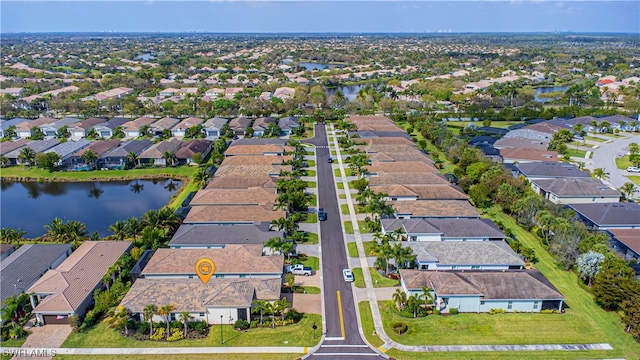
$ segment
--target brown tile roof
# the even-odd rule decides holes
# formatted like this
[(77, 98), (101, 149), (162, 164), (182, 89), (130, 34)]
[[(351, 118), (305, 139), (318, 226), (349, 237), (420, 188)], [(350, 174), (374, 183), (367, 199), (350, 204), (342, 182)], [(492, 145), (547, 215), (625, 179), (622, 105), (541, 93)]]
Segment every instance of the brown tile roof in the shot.
[(29, 130), (34, 127), (39, 127), (39, 126), (55, 122), (57, 119), (46, 117), (42, 117), (37, 119), (20, 123), (16, 125), (16, 130)]
[(157, 130), (161, 130), (170, 129), (180, 122), (180, 120), (174, 118), (166, 117), (155, 122), (151, 125), (152, 129)]
[(418, 200), (458, 199), (465, 200), (469, 197), (461, 190), (450, 184), (437, 184), (433, 185), (393, 185), (369, 186), (374, 193), (387, 193), (390, 197), (395, 196), (417, 196)]
[(29, 292), (43, 294), (50, 294), (37, 305), (35, 312), (52, 312), (69, 313), (75, 311), (87, 296), (92, 296), (93, 291), (101, 282), (109, 267), (113, 265), (131, 246), (131, 242), (119, 241), (86, 241), (54, 270), (50, 270), (26, 291)]
[(128, 122), (122, 125), (123, 130), (139, 130), (142, 126), (149, 125), (155, 121), (157, 119), (145, 117), (141, 117), (134, 120)]
[(434, 163), (434, 161), (427, 155), (423, 153), (416, 149), (416, 151), (408, 152), (378, 152), (370, 154), (369, 156), (371, 160), (374, 164), (377, 162), (388, 162), (417, 161), (427, 163)]
[(81, 156), (89, 150), (92, 150), (98, 157), (107, 152), (119, 146), (121, 141), (117, 139), (110, 139), (108, 140), (98, 140), (94, 141), (87, 147), (82, 149), (74, 154), (76, 156)]
[(228, 148), (225, 152), (225, 156), (254, 155), (263, 155), (269, 153), (274, 153), (283, 154), (287, 152), (291, 152), (295, 150), (295, 148), (291, 146), (269, 145), (236, 145)]
[(213, 141), (207, 140), (189, 140), (181, 144), (178, 150), (175, 154), (176, 158), (180, 159), (184, 159), (191, 158), (196, 153), (200, 153), (205, 156), (207, 155), (210, 150)]
[(532, 149), (524, 148), (507, 148), (503, 149), (500, 149), (500, 155), (505, 159), (528, 160), (550, 162), (559, 162), (558, 155), (557, 153), (553, 151)]
[(199, 190), (191, 201), (190, 206), (213, 205), (269, 205), (273, 206), (277, 199), (278, 195), (273, 192), (261, 187), (252, 187), (254, 188), (242, 189), (207, 189)]
[(103, 123), (107, 121), (107, 119), (105, 118), (91, 117), (93, 118), (86, 119), (72, 125), (71, 128), (80, 128), (86, 130), (96, 125)]
[(226, 166), (220, 166), (216, 172), (216, 176), (224, 177), (229, 176), (262, 176), (266, 175), (271, 176), (279, 176), (284, 171), (291, 171), (292, 167), (287, 165), (230, 165)]
[(394, 124), (378, 123), (380, 124), (368, 123), (358, 124), (358, 131), (403, 131), (403, 129)]
[(565, 127), (550, 124), (545, 122), (530, 125), (523, 128), (521, 129), (525, 130), (532, 130), (546, 133), (551, 134), (553, 134), (557, 132), (562, 129), (565, 129)]
[(610, 229), (609, 232), (614, 235), (616, 239), (617, 239), (629, 248), (635, 252), (640, 255), (640, 229)]
[(359, 116), (353, 116), (343, 119), (347, 121), (357, 124), (364, 123), (389, 123), (393, 124), (393, 122), (390, 118), (383, 116), (357, 115)]
[(414, 145), (402, 144), (373, 144), (371, 145), (359, 145), (355, 146), (357, 149), (362, 150), (369, 154), (380, 152), (399, 153), (413, 153), (418, 149)]
[(433, 172), (438, 172), (435, 166), (431, 164), (422, 162), (414, 162), (409, 161), (405, 162), (379, 162), (365, 168), (371, 173), (390, 172), (416, 173)]
[(244, 245), (228, 245), (224, 248), (206, 249), (158, 249), (141, 273), (149, 278), (153, 275), (195, 275), (195, 263), (202, 258), (207, 258), (213, 261), (216, 274), (245, 274), (249, 275), (272, 274), (281, 275), (283, 271), (284, 255), (262, 255), (263, 245), (259, 244), (246, 244)]
[(274, 211), (272, 206), (248, 205), (226, 205), (222, 206), (198, 206), (191, 208), (184, 221), (186, 223), (217, 223), (221, 222), (230, 223), (246, 223), (269, 222), (278, 218), (287, 216), (286, 211)]
[(19, 148), (27, 144), (28, 142), (25, 138), (21, 138), (15, 141), (9, 141), (1, 142), (0, 145), (0, 154), (4, 154)]
[(275, 194), (276, 184), (276, 179), (268, 176), (228, 176), (222, 177), (216, 176), (210, 181), (206, 187), (206, 189), (247, 189), (253, 187), (261, 187), (272, 190)]
[(413, 141), (403, 137), (376, 137), (378, 138), (354, 139), (353, 140), (358, 144), (364, 143), (368, 145), (407, 145), (417, 147)]
[(481, 295), (482, 293), (479, 289), (461, 279), (454, 272), (433, 271), (401, 270), (400, 272), (404, 283), (407, 289), (420, 289), (422, 285), (427, 288), (432, 287), (437, 294), (442, 295), (464, 294), (469, 295)]
[(443, 176), (439, 173), (433, 172), (416, 173), (400, 172), (381, 172), (374, 176), (368, 177), (369, 183), (370, 186), (383, 185), (393, 185), (400, 184), (404, 185), (419, 184), (450, 184), (450, 182)]
[(499, 148), (528, 148), (540, 150), (547, 150), (548, 146), (548, 143), (537, 140), (534, 140), (522, 138), (507, 138), (503, 137), (494, 143), (494, 147)]
[(226, 157), (223, 161), (220, 166), (231, 165), (279, 165), (286, 161), (292, 160), (294, 156), (270, 156), (258, 155), (256, 156), (236, 156)]
[(181, 145), (182, 141), (176, 138), (170, 138), (172, 139), (165, 140), (153, 145), (138, 156), (139, 159), (161, 159), (166, 151), (175, 153)]
[(468, 201), (464, 200), (417, 200), (415, 201), (391, 201), (390, 203), (396, 211), (396, 213), (409, 214), (413, 217), (479, 217), (478, 213)]
[(258, 278), (248, 279), (231, 278), (227, 279), (220, 279), (212, 278), (205, 285), (199, 278), (189, 279), (157, 279), (141, 278), (134, 283), (120, 304), (126, 307), (133, 312), (141, 313), (147, 304), (173, 304), (176, 313), (184, 311), (206, 313), (208, 308), (222, 307), (249, 308), (254, 299), (274, 301), (280, 298), (281, 279), (277, 278), (262, 279)]
[(186, 129), (190, 127), (198, 125), (203, 123), (205, 121), (201, 118), (192, 117), (188, 117), (180, 122), (172, 128), (172, 130), (181, 129)]

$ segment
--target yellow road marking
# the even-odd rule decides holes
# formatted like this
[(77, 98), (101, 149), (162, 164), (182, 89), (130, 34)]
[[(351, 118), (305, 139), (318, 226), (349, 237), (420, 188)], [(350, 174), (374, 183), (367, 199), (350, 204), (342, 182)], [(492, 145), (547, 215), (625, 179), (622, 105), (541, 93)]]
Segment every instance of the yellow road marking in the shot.
[(340, 291), (337, 291), (337, 300), (338, 304), (339, 316), (341, 329), (341, 333), (343, 340), (345, 337), (345, 332), (344, 323), (343, 312), (342, 308), (341, 301)]
[(386, 350), (383, 346), (381, 346), (377, 348), (382, 352), (385, 353), (387, 352), (387, 348)]
[(304, 347), (303, 352), (305, 354), (309, 353), (308, 352), (308, 347)]

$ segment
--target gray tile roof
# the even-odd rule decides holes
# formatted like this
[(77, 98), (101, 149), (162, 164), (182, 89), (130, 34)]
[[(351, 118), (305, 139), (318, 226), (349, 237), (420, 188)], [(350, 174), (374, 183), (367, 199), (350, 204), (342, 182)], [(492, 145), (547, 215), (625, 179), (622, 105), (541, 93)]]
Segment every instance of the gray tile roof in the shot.
[(591, 178), (588, 172), (579, 170), (576, 166), (572, 164), (552, 162), (533, 162), (531, 163), (518, 163), (516, 166), (521, 173), (526, 177), (559, 178)]
[(618, 203), (574, 204), (568, 205), (578, 213), (599, 227), (640, 227), (640, 204), (636, 203)]
[(70, 140), (60, 144), (44, 152), (47, 153), (52, 152), (56, 152), (63, 160), (74, 153), (90, 145), (91, 141), (84, 138), (77, 141), (72, 141)]
[[(47, 140), (38, 140), (32, 141), (24, 146), (30, 148), (37, 154), (56, 146), (61, 142), (57, 139), (51, 139)], [(17, 158), (22, 148), (16, 149), (9, 152), (5, 155), (9, 158)]]
[(284, 117), (280, 119), (279, 118), (278, 125), (282, 130), (291, 129), (299, 126), (299, 122), (297, 118), (289, 116), (290, 117)]
[(428, 261), (434, 261), (441, 265), (454, 265), (458, 266), (467, 265), (501, 265), (524, 266), (524, 262), (509, 246), (505, 241), (481, 241), (461, 242), (445, 241), (441, 242), (433, 241), (411, 242), (402, 242), (402, 246), (411, 248), (416, 255), (417, 260)]
[(288, 141), (286, 139), (274, 138), (244, 138), (242, 139), (234, 140), (229, 147), (237, 146), (242, 145), (278, 145), (282, 146), (286, 145)]
[(26, 139), (20, 138), (20, 139), (13, 141), (9, 141), (1, 142), (0, 145), (0, 154), (5, 154), (17, 149), (19, 149), (29, 143)]
[(454, 238), (486, 237), (492, 239), (503, 239), (507, 237), (488, 219), (438, 219), (433, 218), (429, 219), (382, 219), (382, 225), (385, 231), (390, 232), (401, 227), (409, 234), (442, 234), (442, 239)]
[(0, 262), (0, 283), (3, 285), (0, 287), (1, 301), (12, 295), (24, 292), (49, 269), (51, 268), (52, 263), (61, 257), (66, 253), (67, 255), (71, 253), (71, 244), (25, 244), (5, 259)]
[(171, 247), (180, 246), (204, 246), (234, 244), (262, 244), (273, 237), (282, 236), (282, 233), (275, 231), (269, 231), (269, 223), (261, 223), (257, 225), (211, 225), (201, 224), (193, 225), (185, 224), (181, 225), (172, 238), (169, 244)]
[(128, 153), (132, 151), (139, 154), (154, 143), (147, 139), (142, 140), (132, 140), (123, 144), (117, 148), (104, 154), (101, 158), (112, 157), (127, 157)]
[(611, 197), (618, 198), (621, 196), (620, 192), (607, 186), (600, 180), (589, 178), (558, 178), (556, 179), (532, 180), (531, 182), (537, 185), (542, 189), (546, 191), (554, 194), (559, 197)]
[(228, 121), (228, 119), (216, 117), (209, 119), (203, 124), (203, 128), (208, 129), (206, 128), (210, 128), (221, 129)]

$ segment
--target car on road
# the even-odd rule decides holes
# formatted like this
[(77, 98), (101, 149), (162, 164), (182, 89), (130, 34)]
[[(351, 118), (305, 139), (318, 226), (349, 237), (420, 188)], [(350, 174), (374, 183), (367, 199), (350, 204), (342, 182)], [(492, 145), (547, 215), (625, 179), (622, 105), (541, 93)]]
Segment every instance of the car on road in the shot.
[(626, 170), (629, 172), (640, 172), (640, 168), (638, 167), (628, 167)]
[(354, 277), (353, 272), (349, 269), (343, 269), (343, 276), (345, 281), (348, 282), (352, 282), (354, 281)]
[(327, 159), (328, 163), (333, 163), (333, 161), (332, 157), (328, 157), (328, 161)]
[(319, 208), (318, 211), (318, 219), (319, 221), (323, 221), (327, 220), (327, 215), (323, 208)]

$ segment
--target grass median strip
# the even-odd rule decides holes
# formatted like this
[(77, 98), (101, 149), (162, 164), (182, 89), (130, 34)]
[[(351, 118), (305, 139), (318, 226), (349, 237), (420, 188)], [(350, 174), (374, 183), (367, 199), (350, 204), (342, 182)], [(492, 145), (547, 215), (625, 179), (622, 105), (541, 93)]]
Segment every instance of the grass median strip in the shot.
[(378, 347), (384, 344), (384, 343), (375, 332), (375, 329), (372, 317), (371, 309), (368, 301), (359, 302), (358, 306), (360, 314), (360, 318), (363, 332), (366, 339), (373, 347)]
[[(375, 269), (369, 267), (369, 271), (372, 279), (374, 289), (375, 288), (392, 287), (399, 285), (399, 280), (395, 280), (384, 277), (378, 273)], [(359, 288), (365, 288), (365, 283), (363, 275), (362, 268), (353, 268), (352, 270), (354, 274), (354, 285)]]
[(345, 221), (343, 225), (344, 231), (347, 234), (354, 234), (354, 231), (353, 226), (351, 221)]

